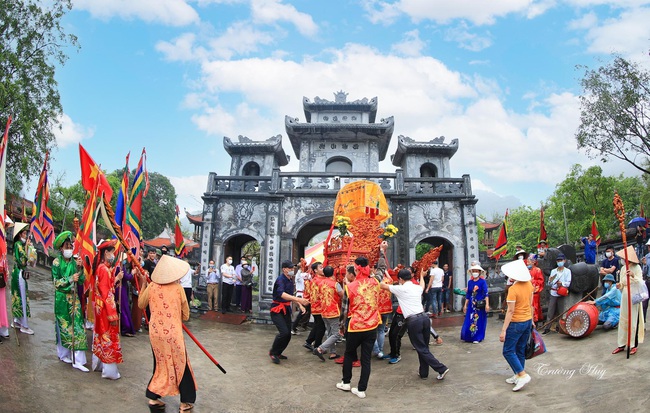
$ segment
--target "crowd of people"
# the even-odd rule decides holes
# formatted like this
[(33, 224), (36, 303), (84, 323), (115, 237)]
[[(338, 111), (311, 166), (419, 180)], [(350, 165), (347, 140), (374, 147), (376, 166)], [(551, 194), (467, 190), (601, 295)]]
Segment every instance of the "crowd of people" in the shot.
[[(194, 272), (187, 261), (170, 256), (165, 246), (159, 251), (150, 248), (145, 258), (144, 251), (137, 266), (126, 261), (124, 253), (118, 253), (119, 247), (116, 239), (99, 241), (91, 274), (86, 274), (81, 258), (73, 254), (74, 235), (69, 231), (64, 231), (55, 238), (53, 245), (58, 253), (52, 263), (51, 274), (54, 287), (54, 330), (56, 337), (56, 350), (59, 360), (82, 372), (101, 371), (101, 378), (117, 380), (121, 377), (118, 366), (123, 360), (121, 340), (142, 331), (144, 317), (154, 356), (154, 371), (146, 391), (146, 397), (150, 399), (149, 406), (152, 411), (165, 411), (160, 397), (181, 394), (181, 411), (191, 411), (196, 395), (196, 385), (185, 349), (182, 321), (190, 319), (188, 302), (192, 299), (192, 276)], [(27, 224), (15, 223), (13, 240), (14, 264), (11, 276), (11, 324), (8, 319), (4, 285), (0, 285), (0, 337), (9, 338), (9, 327), (23, 334), (31, 335), (35, 333), (29, 326), (30, 313), (28, 287), (30, 265), (35, 265)], [(89, 369), (86, 353), (89, 349), (87, 331), (92, 331), (90, 348), (92, 357)]]

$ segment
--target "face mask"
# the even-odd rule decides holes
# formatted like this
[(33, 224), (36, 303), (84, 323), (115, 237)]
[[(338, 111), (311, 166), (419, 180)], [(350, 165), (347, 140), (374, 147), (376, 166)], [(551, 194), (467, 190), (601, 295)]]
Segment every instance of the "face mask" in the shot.
[(472, 272), (472, 277), (474, 278), (478, 278), (480, 274), (481, 273), (476, 273)]
[(232, 264), (232, 259), (228, 259), (227, 262), (227, 264)]
[(247, 263), (247, 261), (243, 260), (241, 262), (242, 265), (246, 265)]
[(538, 253), (545, 253), (546, 251), (546, 249), (544, 248), (539, 248), (537, 249)]
[(524, 258), (521, 254), (519, 257), (518, 255), (518, 260), (523, 260)]
[(559, 261), (561, 262), (557, 262), (557, 267), (561, 268), (564, 267), (564, 263), (565, 265), (564, 261)]
[(611, 285), (611, 283), (607, 282), (606, 283), (605, 281), (604, 286), (607, 290)]
[(73, 254), (73, 250), (71, 249), (66, 249), (64, 250), (63, 251), (63, 256), (65, 259), (69, 259), (71, 258)]
[(612, 253), (610, 252), (606, 252), (605, 255), (607, 258), (611, 258), (612, 257)]
[(293, 271), (289, 271), (288, 274), (290, 276), (294, 276), (294, 271), (292, 270)]
[(529, 264), (528, 263), (527, 267), (529, 270), (532, 269), (533, 265)]

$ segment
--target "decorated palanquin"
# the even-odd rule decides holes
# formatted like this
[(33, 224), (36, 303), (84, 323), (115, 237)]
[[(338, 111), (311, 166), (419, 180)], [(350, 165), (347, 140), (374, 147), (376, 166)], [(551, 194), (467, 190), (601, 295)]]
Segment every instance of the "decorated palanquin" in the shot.
[[(377, 263), (379, 256), (379, 248), (386, 230), (380, 225), (391, 217), (385, 197), (379, 185), (366, 180), (349, 183), (339, 190), (335, 204), (332, 227), (325, 243), (324, 250), (325, 262), (335, 268), (335, 273), (339, 281), (345, 274), (346, 266), (352, 264), (357, 257), (364, 256), (368, 258), (370, 267)], [(333, 228), (338, 228), (339, 234), (332, 237)]]

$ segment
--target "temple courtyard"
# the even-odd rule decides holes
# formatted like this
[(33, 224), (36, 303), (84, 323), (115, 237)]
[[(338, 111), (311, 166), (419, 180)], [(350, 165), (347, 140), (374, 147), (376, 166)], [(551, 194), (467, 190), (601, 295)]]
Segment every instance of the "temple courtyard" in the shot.
[[(504, 380), (513, 374), (501, 354), (502, 345), (498, 338), (502, 322), (496, 317), (489, 318), (487, 339), (478, 345), (459, 341), (460, 327), (441, 327), (437, 330), (445, 342), (441, 345), (431, 344), (431, 351), (451, 369), (444, 381), (438, 381), (434, 372), (424, 381), (417, 376), (417, 356), (406, 335), (402, 342), (402, 361), (393, 365), (374, 357), (366, 399), (334, 388), (341, 379), (341, 366), (329, 361), (323, 362), (302, 347), (307, 332), (294, 336), (284, 354), (289, 358), (278, 365), (272, 364), (267, 354), (276, 331), (272, 325), (250, 324), (234, 325), (203, 320), (194, 314), (187, 326), (228, 372), (224, 375), (186, 335), (187, 351), (199, 386), (194, 412), (380, 412), (537, 411), (580, 412), (645, 411), (648, 405), (650, 385), (646, 375), (650, 367), (650, 344), (640, 345), (638, 353), (627, 360), (623, 352), (614, 356), (610, 353), (616, 346), (616, 332), (604, 332), (599, 328), (586, 339), (573, 339), (553, 332), (545, 337), (548, 352), (527, 362), (526, 369), (534, 380), (517, 394)], [(0, 346), (0, 412), (147, 412), (145, 388), (151, 376), (152, 355), (146, 330), (132, 338), (122, 337), (124, 363), (119, 366), (121, 379), (113, 381), (102, 379), (99, 372), (82, 373), (57, 359), (53, 319), (53, 288), (48, 270), (36, 269), (29, 281), (33, 336), (18, 333), (21, 346), (17, 345), (14, 331)], [(164, 398), (168, 412), (178, 412), (178, 397)], [(352, 385), (356, 385), (361, 370), (354, 367)], [(341, 355), (345, 346), (342, 342), (337, 349)], [(386, 338), (385, 350), (390, 349)]]

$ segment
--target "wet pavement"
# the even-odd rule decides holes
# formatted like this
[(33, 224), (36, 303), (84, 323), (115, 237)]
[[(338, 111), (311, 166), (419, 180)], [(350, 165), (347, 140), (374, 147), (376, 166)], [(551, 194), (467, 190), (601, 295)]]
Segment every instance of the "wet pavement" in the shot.
[[(338, 412), (351, 411), (372, 412), (539, 411), (551, 409), (563, 412), (582, 412), (645, 411), (650, 397), (650, 382), (647, 375), (650, 365), (650, 345), (640, 345), (638, 353), (626, 361), (624, 353), (612, 355), (611, 351), (616, 347), (616, 332), (604, 332), (599, 328), (587, 338), (578, 340), (552, 333), (544, 338), (549, 352), (526, 362), (533, 381), (518, 393), (511, 392), (512, 386), (503, 381), (513, 374), (501, 354), (502, 344), (497, 340), (502, 323), (494, 317), (489, 319), (487, 339), (478, 345), (459, 341), (460, 327), (443, 327), (438, 330), (444, 341), (443, 345), (431, 345), (431, 351), (451, 369), (444, 381), (437, 381), (433, 370), (426, 381), (417, 377), (417, 354), (413, 351), (407, 335), (403, 340), (401, 361), (394, 366), (374, 358), (366, 400), (336, 389), (335, 384), (341, 380), (341, 367), (330, 361), (322, 362), (302, 347), (306, 332), (294, 337), (284, 354), (289, 357), (279, 365), (272, 364), (267, 354), (276, 331), (273, 326), (254, 324), (232, 325), (202, 320), (193, 315), (187, 326), (229, 373), (223, 375), (187, 336), (186, 343), (199, 388), (194, 412)], [(0, 412), (147, 412), (145, 388), (151, 375), (152, 355), (146, 331), (132, 338), (122, 337), (124, 361), (119, 367), (122, 378), (116, 381), (102, 380), (100, 372), (82, 373), (57, 359), (53, 321), (53, 288), (47, 270), (36, 270), (29, 282), (34, 336), (19, 333), (20, 347), (16, 343), (14, 333), (0, 345)], [(179, 397), (164, 398), (169, 413), (178, 411)], [(356, 385), (361, 369), (354, 368), (352, 386)], [(343, 344), (338, 344), (339, 355), (343, 352)]]

